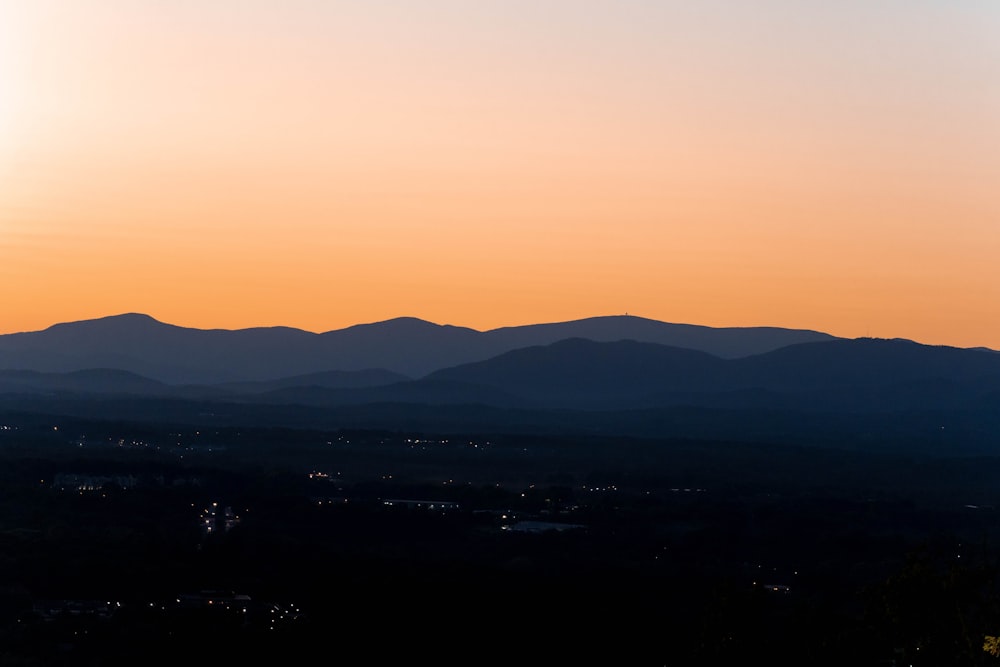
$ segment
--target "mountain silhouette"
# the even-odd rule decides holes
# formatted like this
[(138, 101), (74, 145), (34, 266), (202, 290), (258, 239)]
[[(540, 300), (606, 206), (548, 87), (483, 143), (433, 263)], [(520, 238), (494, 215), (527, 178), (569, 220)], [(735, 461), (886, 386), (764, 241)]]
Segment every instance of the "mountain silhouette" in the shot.
[[(724, 358), (702, 351), (632, 340), (606, 342), (571, 338), (502, 352), (490, 358), (453, 365), (413, 380), (389, 370), (325, 371), (266, 380), (204, 384), (172, 384), (118, 369), (96, 369), (59, 373), (24, 370), (0, 370), (0, 410), (121, 420), (321, 428), (362, 428), (550, 434), (567, 433), (806, 443), (879, 449), (919, 447), (927, 452), (992, 452), (1000, 429), (1000, 356), (991, 350), (930, 346), (905, 340), (839, 339), (794, 344), (747, 357)], [(410, 320), (400, 324), (424, 333), (434, 332), (436, 325)], [(152, 323), (131, 317), (128, 322), (140, 331)], [(459, 330), (449, 333), (466, 338), (470, 332)], [(172, 333), (153, 322), (153, 331)], [(393, 328), (375, 327), (382, 335)]]
[(758, 354), (797, 343), (833, 340), (831, 335), (810, 330), (787, 329), (772, 327), (736, 327), (716, 328), (697, 325), (668, 323), (631, 315), (621, 315), (589, 318), (567, 322), (498, 328), (488, 331), (487, 335), (507, 350), (552, 343), (569, 338), (580, 338), (600, 342), (613, 342), (621, 340), (631, 340), (702, 351), (723, 358), (735, 358)]
[(381, 369), (416, 379), (440, 369), (487, 359), (517, 348), (553, 343), (570, 337), (609, 342), (627, 339), (699, 350), (727, 358), (756, 354), (800, 342), (830, 340), (834, 337), (819, 332), (762, 327), (721, 329), (663, 322), (632, 316), (610, 316), (558, 323), (507, 327), (483, 332), (464, 327), (440, 325), (407, 316), (318, 334), (287, 327), (274, 327), (233, 330), (186, 328), (163, 323), (149, 316), (135, 313), (55, 325), (42, 331), (0, 335), (0, 369), (64, 372), (94, 368), (117, 368), (171, 384), (205, 384), (273, 380), (318, 372)]
[(130, 372), (114, 369), (90, 369), (65, 373), (47, 373), (35, 371), (16, 371), (6, 370), (0, 371), (0, 393), (38, 393), (49, 394), (66, 393), (138, 395), (156, 396), (174, 394), (175, 389), (161, 382), (140, 376)]
[(946, 408), (978, 405), (1000, 389), (1000, 357), (988, 351), (922, 345), (906, 340), (837, 340), (792, 345), (763, 354), (736, 359), (723, 359), (702, 352), (634, 341), (603, 343), (571, 338), (558, 343), (515, 350), (481, 362), (466, 364), (435, 372), (427, 378), (493, 387), (552, 408), (597, 409), (641, 408), (684, 405), (738, 408), (762, 407), (806, 409), (817, 411), (863, 411)]
[(514, 350), (484, 361), (441, 370), (427, 376), (433, 380), (448, 380), (494, 387), (551, 407), (565, 407), (606, 409), (632, 406), (652, 393), (664, 391), (703, 391), (715, 388), (715, 379), (722, 371), (725, 361), (705, 352), (636, 341), (598, 342), (580, 338), (573, 338), (546, 345)]

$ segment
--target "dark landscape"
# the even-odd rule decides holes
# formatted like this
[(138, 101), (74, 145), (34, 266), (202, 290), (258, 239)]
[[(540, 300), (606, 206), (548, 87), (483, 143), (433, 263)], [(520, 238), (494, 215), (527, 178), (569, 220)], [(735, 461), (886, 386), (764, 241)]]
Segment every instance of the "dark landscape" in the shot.
[(302, 662), (318, 654), (332, 661), (417, 664), (501, 661), (639, 665), (987, 665), (997, 660), (983, 645), (999, 633), (1000, 352), (937, 346), (898, 339), (842, 339), (819, 332), (773, 328), (717, 329), (620, 316), (481, 331), (403, 318), (319, 334), (294, 329), (198, 330), (167, 325), (145, 315), (129, 314), (0, 336), (0, 456), (3, 460), (0, 523), (0, 665), (175, 664), (182, 660)]

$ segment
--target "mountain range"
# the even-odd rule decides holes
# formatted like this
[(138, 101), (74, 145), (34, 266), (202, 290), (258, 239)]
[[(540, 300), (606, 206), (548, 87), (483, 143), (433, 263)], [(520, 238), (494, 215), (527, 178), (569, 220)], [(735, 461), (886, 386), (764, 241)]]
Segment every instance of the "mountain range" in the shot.
[(196, 420), (208, 415), (223, 421), (307, 426), (592, 432), (739, 439), (911, 440), (955, 446), (994, 447), (1000, 434), (1000, 354), (991, 350), (926, 345), (903, 339), (844, 339), (813, 331), (766, 328), (724, 329), (660, 322), (632, 316), (601, 317), (569, 322), (480, 331), (403, 318), (318, 334), (293, 329), (201, 330), (172, 326), (143, 315), (131, 314), (54, 326), (43, 331), (0, 336), (0, 409), (45, 411), (107, 418)]
[(661, 322), (634, 316), (608, 316), (558, 323), (499, 328), (485, 332), (405, 317), (316, 334), (288, 327), (257, 328), (237, 330), (204, 330), (168, 325), (143, 314), (126, 314), (97, 319), (55, 325), (42, 331), (0, 335), (0, 368), (61, 373), (98, 368), (116, 368), (171, 384), (205, 384), (273, 380), (318, 372), (381, 369), (416, 379), (441, 368), (487, 359), (518, 348), (548, 344), (573, 337), (606, 342), (626, 339), (699, 350), (727, 359), (757, 354), (796, 343), (830, 340), (834, 337), (815, 331), (763, 327), (741, 328), (718, 328)]

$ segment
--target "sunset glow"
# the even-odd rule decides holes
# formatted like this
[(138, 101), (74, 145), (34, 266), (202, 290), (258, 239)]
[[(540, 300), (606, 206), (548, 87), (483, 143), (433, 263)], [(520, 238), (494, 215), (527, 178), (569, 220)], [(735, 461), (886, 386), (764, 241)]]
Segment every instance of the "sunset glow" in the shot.
[(319, 331), (403, 316), (482, 329), (627, 312), (659, 320), (718, 326), (776, 326), (815, 329), (842, 336), (903, 337), (934, 344), (1000, 347), (1000, 4), (986, 1), (791, 2), (495, 1), (257, 1), (35, 0), (0, 12), (0, 333), (42, 329), (53, 323), (139, 311), (173, 324), (205, 329), (284, 325)]

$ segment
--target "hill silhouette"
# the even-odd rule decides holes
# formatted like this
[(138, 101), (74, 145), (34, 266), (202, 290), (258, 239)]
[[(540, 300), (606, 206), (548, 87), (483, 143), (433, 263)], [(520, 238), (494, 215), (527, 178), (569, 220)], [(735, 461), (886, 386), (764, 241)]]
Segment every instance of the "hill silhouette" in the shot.
[(217, 330), (191, 329), (163, 323), (147, 315), (129, 314), (55, 325), (48, 329), (0, 336), (0, 369), (64, 372), (94, 368), (117, 368), (171, 384), (203, 384), (273, 380), (318, 372), (381, 369), (415, 379), (454, 365), (484, 360), (520, 347), (549, 344), (570, 337), (599, 341), (636, 340), (699, 350), (727, 358), (756, 354), (800, 342), (833, 339), (829, 335), (818, 332), (772, 328), (743, 328), (719, 329), (661, 322), (632, 316), (608, 316), (568, 322), (510, 327), (482, 332), (463, 327), (436, 324), (415, 318), (404, 317), (317, 334), (287, 327)]
[(949, 408), (980, 405), (1000, 389), (1000, 357), (987, 351), (922, 345), (904, 340), (839, 340), (791, 345), (762, 355), (726, 360), (702, 352), (633, 341), (598, 343), (581, 339), (571, 339), (550, 345), (521, 349), (484, 361), (437, 371), (428, 377), (494, 387), (549, 407), (609, 409), (686, 405), (738, 408), (760, 407), (860, 411)]
[[(727, 439), (732, 441), (819, 442), (829, 446), (922, 447), (936, 451), (989, 450), (1000, 433), (1000, 356), (989, 350), (928, 346), (905, 340), (831, 340), (790, 345), (758, 355), (726, 359), (700, 351), (631, 340), (608, 342), (573, 338), (512, 350), (484, 360), (458, 364), (413, 380), (387, 370), (327, 371), (262, 381), (206, 384), (171, 384), (110, 368), (62, 373), (0, 370), (0, 405), (1, 409), (142, 421), (321, 428), (410, 429), (446, 432), (453, 429), (487, 432), (559, 433)], [(422, 322), (408, 322), (419, 331), (434, 331)]]

